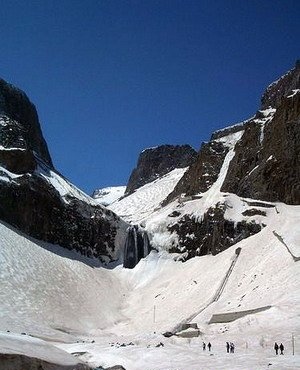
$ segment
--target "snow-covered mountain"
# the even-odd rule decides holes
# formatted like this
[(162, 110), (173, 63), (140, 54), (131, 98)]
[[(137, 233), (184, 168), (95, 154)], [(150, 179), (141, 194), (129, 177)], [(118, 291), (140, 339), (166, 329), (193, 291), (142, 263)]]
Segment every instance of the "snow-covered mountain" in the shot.
[[(262, 99), (262, 109), (249, 119), (213, 133), (210, 141), (202, 145), (197, 158), (186, 170), (174, 170), (160, 178), (137, 189), (133, 193), (111, 205), (112, 210), (130, 223), (142, 223), (149, 235), (153, 247), (179, 253), (184, 260), (198, 255), (217, 254), (243, 239), (260, 232), (267, 225), (270, 211), (276, 209), (277, 201), (295, 205), (300, 204), (300, 89), (300, 67), (298, 62), (295, 68), (269, 87)], [(266, 101), (274, 105), (266, 107)]]
[(107, 187), (99, 189), (97, 189), (93, 192), (92, 196), (98, 203), (104, 205), (102, 206), (106, 206), (110, 205), (124, 196), (126, 188), (126, 186), (117, 186), (113, 187)]
[[(13, 122), (14, 116), (4, 116), (0, 133), (4, 133), (0, 154), (1, 172), (0, 217), (4, 222), (0, 223), (1, 246), (0, 251), (0, 360), (7, 361), (1, 354), (33, 358), (59, 366), (81, 366), (79, 359), (93, 367), (120, 364), (127, 370), (195, 368), (209, 370), (229, 370), (264, 369), (296, 370), (300, 362), (300, 277), (299, 272), (300, 248), (299, 148), (300, 122), (300, 67), (297, 63), (295, 68), (267, 89), (261, 109), (250, 119), (214, 133), (210, 141), (203, 144), (197, 156), (188, 167), (178, 168), (148, 178), (131, 192), (111, 203), (108, 210), (76, 188), (55, 171), (45, 149), (24, 149), (21, 139), (18, 147), (6, 142), (12, 138), (6, 125), (22, 127), (22, 122)], [(96, 246), (87, 254), (87, 249), (67, 250), (68, 239), (53, 239), (54, 220), (48, 228), (48, 213), (42, 211), (47, 204), (49, 191), (67, 221), (72, 236), (82, 237), (81, 217), (94, 225), (86, 229), (87, 234), (95, 235), (95, 224), (105, 246), (105, 255)], [(126, 227), (129, 223), (141, 226), (149, 235), (153, 250), (131, 270), (117, 264), (109, 269), (98, 260), (122, 259)], [(285, 356), (275, 356), (273, 346), (275, 341), (285, 343)], [(139, 228), (134, 229), (130, 253), (138, 252)], [(212, 343), (212, 353), (199, 351), (203, 341)], [(235, 342), (235, 355), (226, 354), (226, 342)], [(35, 235), (25, 222), (31, 216), (37, 225)], [(66, 351), (77, 358), (73, 365)], [(49, 242), (41, 241), (40, 228)], [(105, 220), (116, 228), (104, 228)], [(29, 145), (42, 145), (38, 139)], [(23, 224), (15, 224), (15, 220), (24, 220)], [(81, 216), (74, 216), (70, 208)]]

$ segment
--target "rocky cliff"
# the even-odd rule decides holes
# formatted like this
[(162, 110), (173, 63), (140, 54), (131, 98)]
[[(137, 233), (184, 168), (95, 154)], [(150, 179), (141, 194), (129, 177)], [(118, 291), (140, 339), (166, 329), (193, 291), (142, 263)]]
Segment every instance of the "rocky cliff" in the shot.
[(222, 186), (222, 191), (234, 193), (240, 196), (268, 201), (280, 201), (289, 204), (300, 204), (300, 89), (300, 64), (298, 61), (295, 67), (281, 78), (268, 87), (262, 98), (262, 107), (252, 118), (240, 124), (215, 132), (208, 143), (204, 143), (201, 148), (196, 161), (189, 169), (166, 200), (165, 204), (181, 194), (192, 195), (207, 191), (217, 179), (225, 158), (227, 151), (222, 139), (239, 132), (243, 131), (241, 138), (236, 144), (234, 157), (231, 161)]
[[(268, 87), (263, 95), (261, 108), (249, 119), (236, 125), (214, 132), (210, 141), (202, 144), (196, 160), (188, 169), (162, 204), (162, 209), (147, 220), (146, 227), (152, 235), (153, 245), (181, 254), (183, 259), (208, 253), (217, 254), (235, 243), (260, 231), (267, 222), (268, 215), (273, 215), (276, 211), (276, 202), (282, 202), (291, 205), (300, 205), (300, 64), (298, 61), (295, 67)], [(154, 234), (160, 232), (161, 238)]]
[(161, 177), (176, 168), (182, 168), (187, 167), (195, 161), (197, 153), (190, 145), (163, 145), (157, 147), (144, 150), (139, 156), (137, 166), (131, 173), (127, 186), (125, 194), (130, 194), (140, 187)]
[(112, 212), (104, 208), (69, 182), (55, 170), (45, 141), (42, 134), (36, 109), (23, 92), (0, 79), (0, 219), (18, 228), (22, 231), (35, 238), (63, 246), (69, 249), (75, 249), (85, 255), (107, 261), (117, 259), (125, 241), (125, 234), (126, 224)]
[(230, 164), (226, 178), (221, 190), (235, 193), (241, 196), (269, 201), (278, 201), (293, 205), (300, 204), (300, 63), (297, 62), (295, 68), (268, 87), (262, 98), (262, 108), (249, 123), (242, 138), (237, 144), (235, 150), (236, 154)]

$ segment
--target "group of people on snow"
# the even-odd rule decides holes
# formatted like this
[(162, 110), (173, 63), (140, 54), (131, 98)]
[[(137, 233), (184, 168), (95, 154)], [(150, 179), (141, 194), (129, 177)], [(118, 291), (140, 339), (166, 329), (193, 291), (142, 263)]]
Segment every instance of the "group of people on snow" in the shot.
[[(206, 344), (204, 341), (202, 345), (203, 351), (207, 350), (206, 349)], [(211, 351), (211, 347), (212, 347), (211, 343), (209, 342), (207, 345), (209, 351)]]
[[(274, 348), (277, 356), (280, 349), (280, 355), (281, 355), (285, 354), (283, 353), (284, 349), (284, 345), (281, 343), (279, 346), (275, 341)], [(227, 353), (234, 353), (235, 347), (234, 343), (230, 342), (226, 342), (226, 347)], [(210, 342), (206, 345), (205, 341), (204, 343), (203, 341), (202, 347), (204, 352), (206, 350), (206, 346), (210, 352), (212, 346)]]
[[(226, 345), (227, 353), (234, 353), (235, 346), (234, 343), (230, 342), (231, 343), (227, 342), (226, 341)], [(206, 349), (206, 344), (204, 341), (202, 345), (203, 351), (207, 350)], [(208, 350), (211, 351), (212, 346), (210, 342), (207, 345)]]
[(226, 343), (226, 347), (227, 353), (234, 353), (235, 347), (234, 343), (230, 342), (231, 343), (227, 342)]
[(278, 346), (277, 342), (275, 342), (274, 347), (274, 349), (276, 353), (277, 356), (278, 354), (278, 350), (280, 350), (280, 355), (281, 355), (285, 354), (283, 353), (284, 349), (284, 345), (282, 343), (279, 345)]

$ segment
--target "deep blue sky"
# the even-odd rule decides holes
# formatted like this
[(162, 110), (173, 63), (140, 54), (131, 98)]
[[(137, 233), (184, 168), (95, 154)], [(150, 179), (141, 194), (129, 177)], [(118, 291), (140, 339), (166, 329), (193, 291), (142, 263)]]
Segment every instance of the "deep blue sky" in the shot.
[(0, 24), (1, 77), (23, 89), (37, 107), (44, 135), (57, 169), (79, 187), (89, 193), (95, 188), (126, 183), (142, 149), (162, 144), (190, 144), (198, 150), (202, 141), (208, 140), (212, 131), (247, 118), (257, 110), (262, 92), (266, 86), (293, 66), (300, 53), (300, 0), (197, 0), (138, 0), (134, 1), (116, 0), (62, 0), (58, 1), (36, 0), (5, 0), (1, 2)]

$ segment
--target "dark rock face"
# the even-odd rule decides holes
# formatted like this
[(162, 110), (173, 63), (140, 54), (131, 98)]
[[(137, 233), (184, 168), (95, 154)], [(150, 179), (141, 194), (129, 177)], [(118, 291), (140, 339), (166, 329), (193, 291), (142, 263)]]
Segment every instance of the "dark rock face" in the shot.
[(0, 354), (0, 370), (60, 370), (90, 370), (90, 367), (82, 363), (79, 363), (75, 365), (64, 365), (52, 363), (36, 358), (20, 354)]
[(136, 225), (132, 225), (127, 230), (127, 236), (125, 244), (124, 253), (124, 261), (123, 266), (126, 268), (134, 268), (138, 262), (149, 254), (150, 250), (150, 245), (148, 236), (146, 231), (141, 229)]
[(49, 167), (53, 168), (52, 161), (45, 141), (42, 134), (38, 117), (35, 107), (29, 100), (25, 93), (11, 85), (0, 79), (0, 144), (5, 148), (16, 148), (35, 152)]
[(140, 155), (138, 161), (137, 166), (133, 171), (129, 179), (125, 194), (129, 195), (135, 190), (144, 185), (166, 174), (176, 168), (183, 168), (192, 164), (196, 158), (197, 153), (193, 148), (188, 145), (177, 146), (169, 145), (164, 145), (144, 150)]
[(263, 110), (269, 107), (278, 108), (282, 104), (282, 100), (294, 89), (299, 89), (300, 83), (300, 60), (298, 60), (294, 68), (287, 73), (278, 80), (269, 85), (266, 90), (262, 97), (261, 102), (261, 109)]
[(255, 223), (254, 221), (250, 222), (242, 221), (235, 224), (234, 222), (224, 218), (224, 215), (226, 208), (225, 204), (218, 203), (216, 206), (208, 209), (201, 219), (187, 215), (185, 215), (175, 224), (167, 228), (171, 232), (175, 232), (178, 236), (178, 245), (174, 245), (170, 250), (170, 252), (183, 254), (183, 261), (196, 256), (211, 254), (215, 255), (225, 250), (239, 241), (257, 233), (261, 230), (261, 225)]
[(176, 186), (174, 190), (163, 203), (167, 204), (181, 194), (190, 196), (207, 191), (216, 180), (228, 150), (218, 139), (243, 130), (244, 134), (235, 147), (235, 156), (231, 161), (221, 189), (224, 192), (231, 192), (240, 196), (268, 201), (280, 201), (289, 204), (300, 204), (300, 92), (296, 93), (296, 89), (300, 89), (300, 62), (289, 72), (276, 82), (269, 86), (262, 99), (262, 109), (272, 104), (272, 109), (266, 109), (257, 112), (254, 117), (237, 125), (217, 131), (213, 134), (210, 142), (203, 144), (196, 160), (190, 167)]
[(45, 141), (42, 135), (36, 111), (24, 93), (1, 80), (0, 85), (0, 144), (0, 219), (16, 227), (23, 232), (38, 239), (65, 247), (69, 249), (74, 249), (86, 256), (98, 258), (107, 262), (119, 257), (124, 244), (127, 225), (112, 212), (99, 205), (86, 195), (78, 190), (58, 173), (54, 169)]
[(229, 167), (228, 172), (222, 187), (222, 191), (235, 193), (241, 196), (269, 201), (279, 201), (295, 205), (300, 204), (300, 94), (298, 93), (291, 97), (281, 98), (281, 104), (277, 109), (272, 120), (266, 123), (264, 130), (263, 140), (260, 142), (261, 129), (260, 124), (253, 120), (246, 129), (242, 138), (237, 144), (235, 148), (235, 156), (231, 162)]
[(165, 205), (181, 194), (185, 193), (186, 196), (190, 196), (198, 193), (207, 191), (217, 179), (218, 176), (225, 157), (229, 149), (220, 142), (218, 142), (213, 140), (207, 143), (203, 143), (196, 161), (192, 164), (177, 184), (172, 192), (163, 203)]

